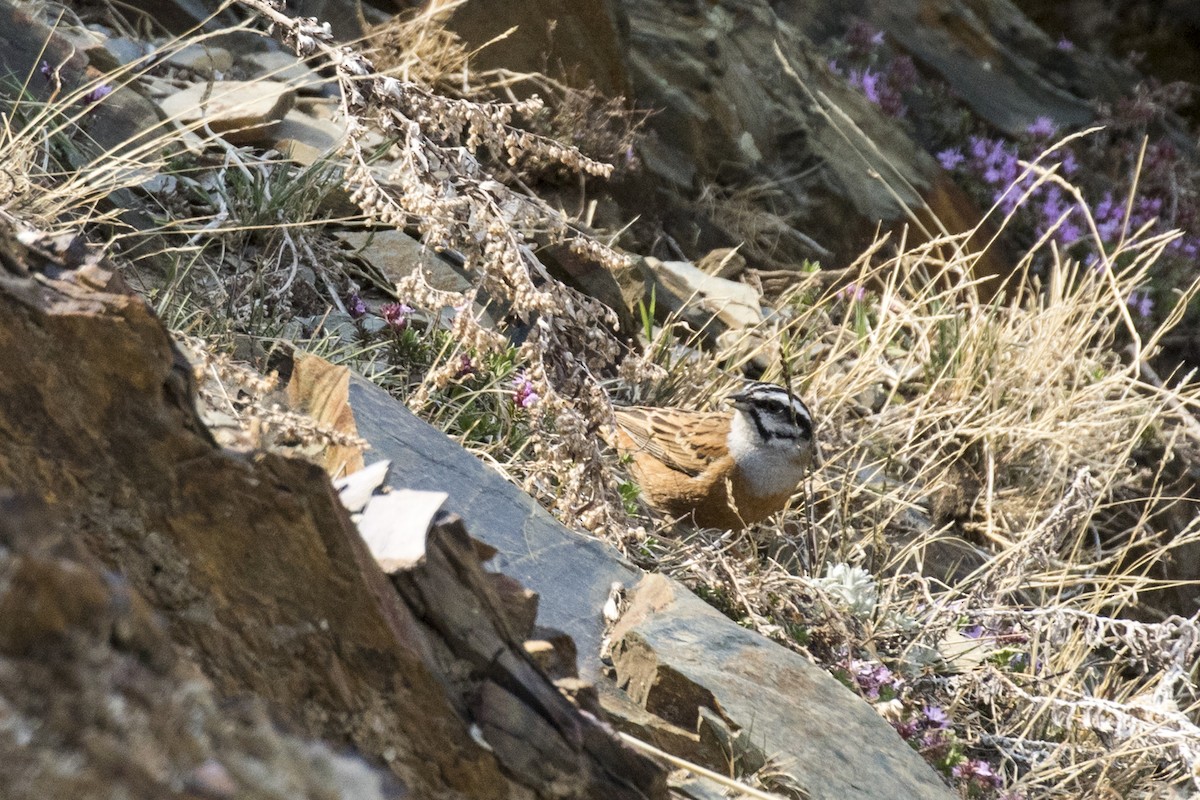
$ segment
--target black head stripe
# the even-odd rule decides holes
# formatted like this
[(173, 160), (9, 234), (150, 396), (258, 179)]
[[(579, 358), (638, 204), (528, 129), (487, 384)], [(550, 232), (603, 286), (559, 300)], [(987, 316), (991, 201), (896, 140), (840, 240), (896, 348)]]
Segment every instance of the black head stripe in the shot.
[(790, 439), (812, 439), (813, 431), (811, 413), (801, 399), (781, 386), (767, 383), (755, 383), (738, 395), (746, 404), (745, 408), (762, 438), (766, 440), (775, 438)]
[(765, 441), (770, 439), (773, 434), (769, 433), (762, 419), (762, 413), (757, 406), (751, 405), (746, 409), (749, 416), (756, 428), (761, 438)]

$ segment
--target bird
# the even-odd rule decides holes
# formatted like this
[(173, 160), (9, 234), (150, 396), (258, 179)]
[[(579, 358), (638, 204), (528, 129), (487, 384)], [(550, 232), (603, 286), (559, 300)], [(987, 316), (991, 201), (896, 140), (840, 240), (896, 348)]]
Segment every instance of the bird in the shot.
[(773, 383), (753, 382), (730, 397), (732, 412), (632, 406), (614, 408), (616, 450), (630, 459), (632, 473), (648, 503), (659, 511), (702, 527), (739, 530), (768, 517), (785, 506), (817, 456), (813, 417), (805, 404), (791, 391)]

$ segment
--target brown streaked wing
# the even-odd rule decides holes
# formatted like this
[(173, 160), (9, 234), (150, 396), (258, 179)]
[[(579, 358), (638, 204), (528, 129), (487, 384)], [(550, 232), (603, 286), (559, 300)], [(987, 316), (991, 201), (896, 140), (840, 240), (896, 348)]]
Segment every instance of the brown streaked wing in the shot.
[(725, 454), (730, 422), (730, 414), (719, 412), (686, 412), (637, 406), (619, 408), (614, 411), (617, 423), (630, 437), (638, 447), (677, 471), (692, 476), (702, 473), (712, 462)]

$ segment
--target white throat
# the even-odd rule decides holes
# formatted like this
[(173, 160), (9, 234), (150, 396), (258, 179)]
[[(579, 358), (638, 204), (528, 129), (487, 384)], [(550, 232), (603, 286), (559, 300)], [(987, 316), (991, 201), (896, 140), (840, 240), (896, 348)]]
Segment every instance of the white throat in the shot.
[(740, 472), (760, 496), (775, 495), (793, 491), (803, 479), (808, 466), (808, 459), (804, 451), (798, 448), (794, 440), (780, 439), (766, 441), (760, 436), (753, 423), (745, 418), (743, 413), (735, 411), (727, 439), (727, 446)]

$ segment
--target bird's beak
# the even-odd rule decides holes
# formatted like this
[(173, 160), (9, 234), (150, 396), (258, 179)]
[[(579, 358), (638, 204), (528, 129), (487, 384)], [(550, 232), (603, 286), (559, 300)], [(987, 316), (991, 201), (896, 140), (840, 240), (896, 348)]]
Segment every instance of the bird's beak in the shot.
[(737, 393), (729, 396), (727, 399), (734, 407), (740, 410), (745, 410), (749, 405), (748, 400), (745, 393)]

